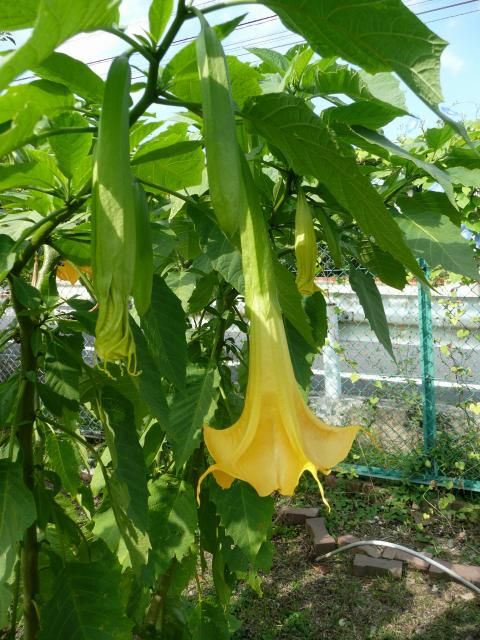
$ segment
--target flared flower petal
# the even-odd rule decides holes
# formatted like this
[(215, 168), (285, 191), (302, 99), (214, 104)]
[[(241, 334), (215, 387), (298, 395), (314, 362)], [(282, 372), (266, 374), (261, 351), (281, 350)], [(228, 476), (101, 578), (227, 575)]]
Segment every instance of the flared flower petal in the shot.
[(244, 480), (253, 486), (261, 497), (278, 490), (282, 495), (292, 495), (303, 472), (308, 471), (317, 479), (317, 470), (326, 474), (347, 456), (359, 428), (354, 426), (341, 428), (329, 425), (318, 418), (307, 406), (298, 387), (291, 362), (282, 317), (276, 310), (269, 319), (253, 315), (251, 322), (250, 355), (250, 370), (244, 409), (238, 421), (228, 429), (220, 430), (205, 426), (204, 436), (207, 447), (215, 462), (204, 475), (213, 473), (218, 484), (227, 489), (235, 479)]

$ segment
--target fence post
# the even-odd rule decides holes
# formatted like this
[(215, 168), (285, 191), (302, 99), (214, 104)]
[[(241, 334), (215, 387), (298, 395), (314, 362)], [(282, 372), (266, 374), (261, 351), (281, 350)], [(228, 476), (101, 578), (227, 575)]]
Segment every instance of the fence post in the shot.
[[(427, 286), (418, 281), (419, 323), (419, 339), (422, 379), (423, 403), (423, 417), (424, 451), (427, 457), (430, 455), (435, 446), (436, 440), (436, 409), (434, 379), (434, 351), (433, 332), (430, 291)], [(428, 279), (429, 276), (429, 269), (425, 261), (421, 259), (419, 264)], [(437, 465), (435, 460), (433, 460), (431, 469), (434, 477), (437, 475)]]
[(335, 304), (327, 303), (327, 324), (328, 328), (327, 337), (327, 343), (323, 350), (324, 370), (325, 392), (325, 397), (329, 411), (333, 410), (336, 403), (340, 398), (342, 394), (339, 356), (335, 349), (335, 345), (339, 343), (339, 327), (337, 310)]

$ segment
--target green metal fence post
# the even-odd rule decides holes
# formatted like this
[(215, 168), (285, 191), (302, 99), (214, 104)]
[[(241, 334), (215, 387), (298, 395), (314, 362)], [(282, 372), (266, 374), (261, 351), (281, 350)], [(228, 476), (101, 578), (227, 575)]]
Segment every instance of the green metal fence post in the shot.
[[(430, 457), (436, 442), (436, 409), (434, 379), (434, 351), (433, 332), (430, 290), (419, 281), (418, 286), (419, 316), (419, 333), (423, 399), (423, 417), (424, 451), (432, 466), (427, 475), (434, 478), (438, 475), (437, 462)], [(429, 268), (422, 258), (419, 263), (427, 278), (429, 275)]]

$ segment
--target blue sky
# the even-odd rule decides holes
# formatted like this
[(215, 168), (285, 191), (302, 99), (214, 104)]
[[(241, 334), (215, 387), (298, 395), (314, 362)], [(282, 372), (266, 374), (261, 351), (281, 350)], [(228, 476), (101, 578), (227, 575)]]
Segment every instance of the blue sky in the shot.
[[(444, 98), (444, 106), (453, 111), (454, 119), (473, 119), (480, 115), (480, 80), (478, 70), (480, 66), (480, 0), (458, 7), (453, 7), (423, 15), (422, 20), (431, 21), (428, 26), (449, 43), (442, 57), (442, 70), (441, 75)], [(288, 33), (278, 19), (272, 19), (237, 31), (224, 42), (226, 51), (246, 61), (256, 59), (245, 51), (245, 46), (255, 46), (273, 48), (283, 51), (299, 40), (297, 35)], [(80, 34), (59, 49), (88, 63), (116, 55), (124, 49), (124, 43), (113, 36), (104, 33)], [(421, 120), (410, 118), (397, 120), (388, 127), (388, 134), (393, 137), (402, 134), (413, 135), (422, 120), (426, 126), (433, 126), (438, 119), (423, 104), (406, 90), (409, 110)], [(127, 27), (129, 33), (140, 33), (148, 27), (147, 17), (150, 0), (123, 0), (121, 7), (121, 25)], [(208, 15), (212, 22), (220, 22), (245, 13), (249, 14), (246, 20), (270, 17), (273, 12), (259, 4), (236, 7)], [(458, 3), (462, 0), (405, 0), (406, 4), (416, 13)], [(198, 30), (197, 20), (190, 20), (177, 38), (195, 36)], [(92, 65), (93, 69), (104, 78), (110, 64), (109, 60)], [(194, 0), (197, 6), (207, 6), (213, 0)], [(15, 34), (19, 45), (27, 34)], [(469, 11), (475, 12), (444, 19), (449, 16)], [(175, 46), (171, 51), (178, 51), (181, 46)]]

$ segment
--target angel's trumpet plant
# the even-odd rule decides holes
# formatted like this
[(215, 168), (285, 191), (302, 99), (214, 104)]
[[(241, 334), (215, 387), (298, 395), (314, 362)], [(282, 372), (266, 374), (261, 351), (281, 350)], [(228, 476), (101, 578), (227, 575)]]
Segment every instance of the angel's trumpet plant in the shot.
[(303, 295), (310, 295), (320, 290), (315, 283), (317, 256), (317, 249), (316, 238), (311, 209), (306, 199), (302, 188), (299, 188), (297, 196), (297, 203), (295, 219), (295, 251), (297, 270), (296, 282), (299, 292)]
[(244, 409), (238, 421), (228, 428), (220, 430), (205, 425), (204, 432), (205, 441), (214, 462), (201, 477), (199, 484), (211, 472), (221, 487), (228, 488), (235, 479), (244, 480), (253, 486), (261, 497), (278, 490), (282, 495), (292, 495), (304, 471), (309, 471), (316, 480), (323, 496), (323, 492), (318, 476), (318, 471), (326, 474), (347, 456), (359, 428), (352, 426), (342, 428), (328, 425), (314, 415), (306, 404), (296, 381), (289, 352), (278, 295), (270, 243), (260, 206), (257, 200), (249, 168), (245, 163), (245, 178), (249, 206), (241, 226), (242, 263), (245, 282), (245, 302), (250, 321), (249, 374)]

